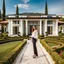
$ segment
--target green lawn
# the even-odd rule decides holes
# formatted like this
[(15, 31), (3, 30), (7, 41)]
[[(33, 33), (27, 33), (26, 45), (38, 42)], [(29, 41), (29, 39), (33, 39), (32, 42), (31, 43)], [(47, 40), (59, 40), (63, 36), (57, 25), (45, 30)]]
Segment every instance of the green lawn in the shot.
[(52, 47), (52, 46), (56, 46), (58, 44), (52, 43), (48, 43), (48, 45)]
[(2, 44), (0, 46), (0, 60), (2, 58), (10, 52), (22, 42), (20, 41), (16, 41), (18, 42), (13, 42)]

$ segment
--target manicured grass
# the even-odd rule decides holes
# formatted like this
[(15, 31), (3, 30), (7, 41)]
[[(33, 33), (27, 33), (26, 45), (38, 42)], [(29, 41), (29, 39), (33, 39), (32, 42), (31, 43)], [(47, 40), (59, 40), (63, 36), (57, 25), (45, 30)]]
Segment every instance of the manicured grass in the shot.
[(2, 58), (10, 52), (15, 48), (22, 42), (20, 41), (16, 41), (18, 42), (13, 42), (2, 44), (0, 46), (0, 60)]
[[(64, 64), (64, 54), (61, 56), (54, 50), (50, 47), (52, 46), (47, 45), (49, 44), (43, 39), (44, 40), (40, 40), (41, 44), (44, 46), (47, 51), (52, 57), (55, 62), (55, 64)], [(51, 38), (49, 42), (48, 40), (48, 42), (52, 43), (51, 40)], [(56, 42), (52, 42), (54, 43)], [(64, 48), (63, 47), (63, 49), (64, 49)]]
[(52, 47), (52, 46), (56, 46), (58, 44), (52, 43), (48, 43), (48, 45)]

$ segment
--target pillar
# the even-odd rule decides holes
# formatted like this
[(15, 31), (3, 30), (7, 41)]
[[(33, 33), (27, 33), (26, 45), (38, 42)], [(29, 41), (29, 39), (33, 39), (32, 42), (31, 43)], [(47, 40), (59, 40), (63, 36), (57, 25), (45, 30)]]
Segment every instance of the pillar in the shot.
[(42, 35), (42, 20), (40, 20), (40, 35)]
[(28, 21), (26, 19), (26, 35), (28, 35)]
[(1, 23), (0, 25), (0, 34), (1, 32)]
[(13, 34), (13, 21), (11, 20), (9, 21), (8, 22), (8, 36), (12, 36)]
[(56, 35), (58, 35), (58, 20), (56, 20), (56, 28), (55, 26), (56, 30)]
[(47, 29), (47, 18), (44, 22), (44, 35), (46, 35)]
[(23, 20), (20, 20), (20, 24), (19, 29), (20, 34), (22, 37), (24, 33), (22, 32), (24, 32), (23, 27), (24, 29), (23, 24)]

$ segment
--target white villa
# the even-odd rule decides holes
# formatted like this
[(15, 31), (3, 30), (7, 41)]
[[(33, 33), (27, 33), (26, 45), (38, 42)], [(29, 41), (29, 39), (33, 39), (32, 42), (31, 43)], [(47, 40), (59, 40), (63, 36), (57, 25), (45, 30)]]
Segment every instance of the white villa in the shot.
[[(6, 32), (7, 31), (9, 36), (18, 36), (18, 31), (22, 37), (24, 34), (27, 35), (31, 34), (32, 26), (36, 26), (39, 33), (40, 35), (44, 34), (45, 36), (47, 31), (48, 33), (48, 35), (54, 36), (52, 35), (57, 36), (58, 36), (59, 29), (59, 25), (58, 27), (59, 23), (58, 25), (59, 21), (60, 17), (59, 17), (55, 15), (44, 15), (40, 14), (42, 15), (37, 14), (37, 16), (35, 12), (33, 16), (30, 12), (30, 15), (25, 15), (23, 14), (19, 15), (19, 18), (16, 18), (15, 15), (8, 15), (7, 21), (4, 21), (0, 22), (0, 24), (5, 24), (6, 24), (4, 28), (4, 32)], [(1, 25), (0, 26), (0, 31), (1, 29)], [(64, 31), (64, 30), (63, 29), (63, 31)]]
[[(38, 31), (39, 35), (43, 35), (42, 34), (46, 35), (46, 32), (48, 32), (48, 35), (51, 36), (58, 36), (58, 32), (60, 31), (60, 26), (58, 25), (62, 25), (64, 24), (60, 22), (59, 24), (59, 20), (61, 17), (57, 15), (53, 14), (48, 14), (48, 15), (41, 13), (21, 13), (23, 14), (19, 14), (17, 19), (16, 14), (13, 14), (7, 15), (7, 20), (5, 21), (0, 22), (0, 30), (2, 30), (2, 23), (4, 26), (4, 32), (8, 32), (8, 36), (18, 36), (18, 33), (20, 33), (20, 36), (27, 35), (31, 34), (32, 26), (36, 26)], [(64, 25), (62, 28), (62, 32), (64, 32)]]

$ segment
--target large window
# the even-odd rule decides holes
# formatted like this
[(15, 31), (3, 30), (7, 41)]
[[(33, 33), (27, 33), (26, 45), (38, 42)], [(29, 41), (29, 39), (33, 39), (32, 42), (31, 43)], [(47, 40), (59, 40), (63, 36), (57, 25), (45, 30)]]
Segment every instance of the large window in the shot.
[(19, 21), (13, 21), (13, 24), (19, 24)]
[(46, 24), (52, 24), (54, 22), (50, 20), (46, 22), (48, 23)]
[(53, 28), (52, 26), (48, 26), (47, 29), (48, 34), (52, 34)]

